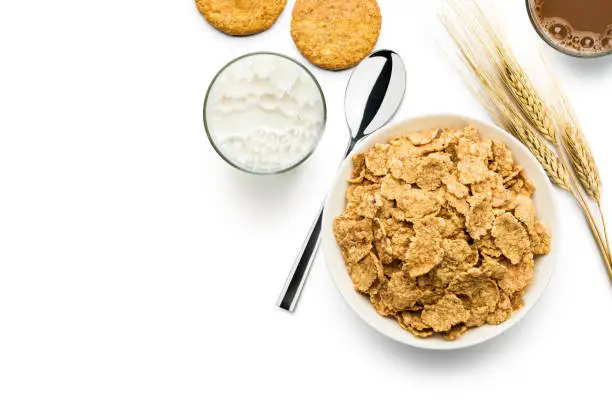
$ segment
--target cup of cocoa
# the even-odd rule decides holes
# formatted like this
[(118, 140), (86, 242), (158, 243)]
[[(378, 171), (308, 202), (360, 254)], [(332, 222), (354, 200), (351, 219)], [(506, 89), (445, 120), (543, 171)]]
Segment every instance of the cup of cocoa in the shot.
[(543, 40), (559, 51), (572, 56), (583, 57), (597, 57), (612, 54), (612, 0), (526, 0), (529, 16), (534, 27)]

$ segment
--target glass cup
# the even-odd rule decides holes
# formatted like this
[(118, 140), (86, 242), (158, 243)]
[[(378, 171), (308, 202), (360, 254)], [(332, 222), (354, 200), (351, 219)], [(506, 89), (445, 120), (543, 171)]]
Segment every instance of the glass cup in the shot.
[[(261, 175), (282, 173), (294, 168), (301, 164), (314, 152), (323, 134), (326, 124), (327, 112), (324, 94), (316, 78), (305, 66), (293, 59), (284, 55), (270, 52), (258, 52), (241, 56), (231, 61), (222, 68), (213, 79), (207, 91), (203, 109), (204, 127), (211, 144), (220, 157), (233, 167), (248, 173)], [(227, 131), (220, 131), (219, 127), (238, 127), (252, 129), (260, 128), (259, 134), (234, 139), (234, 148), (243, 148), (254, 152), (269, 149), (262, 141), (267, 131), (274, 123), (266, 124), (265, 121), (272, 118), (283, 123), (284, 130), (275, 130), (274, 137), (280, 139), (280, 151), (272, 154), (285, 155), (288, 161), (274, 165), (263, 166), (256, 163), (257, 158), (253, 161), (239, 159), (225, 139)], [(268, 108), (276, 102), (273, 98), (286, 98), (290, 99), (286, 102), (293, 104), (297, 102), (300, 109), (289, 111), (291, 120), (303, 121), (305, 116), (315, 117), (313, 125), (309, 127), (307, 139), (297, 130), (288, 128), (284, 112), (275, 112), (266, 119)], [(239, 90), (252, 86), (248, 81), (261, 81), (263, 78), (274, 86), (276, 81), (280, 87), (270, 90), (257, 88), (257, 95), (267, 99), (266, 106), (253, 106), (253, 101), (247, 100), (255, 94), (249, 94), (240, 98)], [(253, 67), (253, 58), (268, 57), (266, 60), (272, 61), (276, 59), (287, 68), (289, 63), (295, 66), (296, 70), (277, 73), (271, 71), (266, 74), (266, 65)], [(243, 103), (244, 105), (225, 120), (221, 120), (214, 116), (219, 109), (227, 109), (219, 106), (219, 99), (231, 103)], [(227, 100), (227, 95), (219, 97), (218, 83), (221, 87), (227, 79), (224, 74), (233, 67), (234, 80), (238, 74), (240, 83), (225, 90), (230, 94)], [(311, 96), (316, 94), (318, 99), (314, 103), (307, 106), (299, 106), (300, 96), (291, 94), (291, 90), (297, 87)], [(307, 146), (302, 145), (300, 151), (296, 151), (294, 146), (289, 146), (290, 138), (297, 138), (302, 141), (306, 140)], [(298, 87), (294, 85), (286, 92), (283, 87), (289, 83), (283, 83), (288, 77), (300, 82)], [(240, 72), (235, 64), (240, 64)], [(251, 127), (249, 121), (253, 122)], [(252, 73), (249, 68), (253, 68)]]

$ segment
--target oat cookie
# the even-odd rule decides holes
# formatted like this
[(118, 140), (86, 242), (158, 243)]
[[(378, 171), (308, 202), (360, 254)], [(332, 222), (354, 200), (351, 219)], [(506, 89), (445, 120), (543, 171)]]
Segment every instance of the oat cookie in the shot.
[(286, 4), (286, 0), (196, 0), (196, 4), (199, 11), (211, 25), (220, 31), (230, 35), (241, 36), (255, 34), (266, 30), (272, 26), (281, 14)]
[(297, 0), (292, 14), (291, 29), (291, 35), (298, 49), (304, 57), (314, 64), (322, 68), (332, 70), (340, 70), (349, 68), (355, 65), (371, 53), (377, 41), (381, 27), (381, 13), (376, 0)]

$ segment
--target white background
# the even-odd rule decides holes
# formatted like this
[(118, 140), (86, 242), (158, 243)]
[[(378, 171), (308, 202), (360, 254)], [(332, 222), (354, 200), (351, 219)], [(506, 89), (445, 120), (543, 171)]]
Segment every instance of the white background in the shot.
[[(399, 345), (371, 330), (344, 303), (328, 275), (322, 256), (318, 256), (297, 311), (292, 315), (275, 308), (277, 295), (342, 155), (348, 136), (343, 114), (343, 93), (350, 72), (327, 72), (311, 67), (326, 93), (329, 117), (326, 133), (313, 157), (297, 169), (281, 176), (261, 177), (243, 174), (225, 164), (213, 151), (204, 133), (201, 113), (205, 90), (217, 70), (233, 57), (260, 49), (280, 52), (301, 59), (288, 33), (292, 0), (273, 29), (250, 38), (232, 38), (218, 33), (204, 21), (192, 1), (4, 1), (0, 7), (0, 407), (88, 407), (363, 406), (528, 406), (532, 403), (588, 403), (608, 399), (612, 361), (612, 287), (579, 209), (564, 192), (557, 191), (562, 233), (553, 242), (561, 248), (557, 271), (539, 305), (518, 325), (499, 338), (474, 348), (455, 352), (426, 352)], [(407, 95), (398, 118), (425, 113), (451, 112), (487, 119), (447, 60), (435, 13), (439, 0), (380, 0), (384, 23), (378, 46), (394, 49), (404, 57), (408, 71)], [(542, 50), (565, 85), (595, 152), (606, 186), (612, 186), (611, 125), (612, 57), (589, 61), (562, 56), (547, 48), (532, 30), (522, 0), (495, 0), (511, 38), (525, 52)], [(612, 219), (612, 190), (605, 188), (604, 199)]]

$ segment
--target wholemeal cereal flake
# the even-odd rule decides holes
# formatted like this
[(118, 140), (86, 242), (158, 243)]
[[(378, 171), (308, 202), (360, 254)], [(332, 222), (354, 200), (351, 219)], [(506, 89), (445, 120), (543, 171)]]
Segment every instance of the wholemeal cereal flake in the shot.
[(514, 264), (518, 264), (523, 256), (530, 251), (531, 246), (529, 237), (524, 227), (511, 213), (505, 212), (495, 218), (491, 233), (494, 239), (495, 244), (510, 261)]
[(350, 275), (354, 285), (357, 290), (366, 294), (374, 284), (379, 275), (382, 274), (382, 265), (378, 259), (373, 253), (369, 253), (365, 258), (358, 262), (353, 264), (348, 264), (349, 275)]
[(450, 294), (446, 295), (435, 304), (425, 306), (421, 316), (422, 321), (431, 327), (436, 332), (445, 332), (449, 330), (455, 325), (466, 322), (469, 318), (469, 311), (465, 309), (461, 300), (455, 295)]

